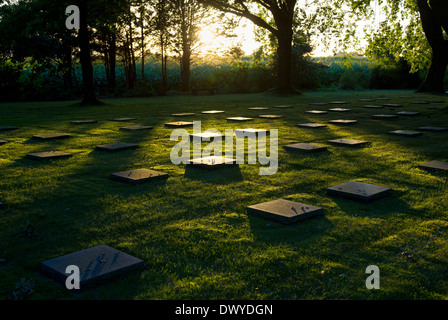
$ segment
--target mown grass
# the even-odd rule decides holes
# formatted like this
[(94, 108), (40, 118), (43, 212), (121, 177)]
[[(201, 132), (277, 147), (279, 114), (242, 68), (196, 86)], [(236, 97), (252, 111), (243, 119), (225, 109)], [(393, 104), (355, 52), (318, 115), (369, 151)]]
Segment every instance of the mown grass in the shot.
[[(19, 130), (0, 133), (0, 138), (10, 142), (0, 147), (0, 199), (8, 208), (0, 211), (0, 260), (0, 299), (12, 298), (13, 292), (25, 299), (400, 299), (446, 299), (448, 295), (448, 218), (447, 175), (422, 171), (417, 164), (433, 160), (447, 161), (448, 133), (428, 133), (416, 138), (397, 137), (386, 133), (394, 129), (413, 129), (425, 125), (447, 125), (447, 104), (416, 105), (409, 102), (428, 98), (408, 91), (379, 91), (315, 93), (298, 96), (280, 97), (265, 95), (178, 96), (158, 98), (107, 100), (105, 106), (75, 107), (74, 101), (0, 104), (0, 125), (18, 125)], [(169, 115), (181, 112), (196, 112), (195, 120), (202, 120), (202, 129), (233, 129), (249, 127), (279, 129), (279, 170), (274, 176), (259, 176), (259, 165), (240, 165), (239, 169), (226, 169), (210, 172), (173, 165), (170, 160), (170, 149), (177, 143), (170, 140), (171, 129), (164, 128), (164, 123), (180, 120)], [(39, 274), (39, 262), (100, 244), (106, 244), (143, 259), (146, 265), (145, 271), (113, 280), (76, 295)], [(322, 207), (325, 216), (288, 227), (246, 215), (246, 206), (279, 198), (288, 199)], [(394, 197), (367, 204), (326, 196), (325, 188), (351, 180), (356, 180), (392, 187)], [(355, 149), (330, 146), (327, 153), (305, 155), (286, 151), (281, 147), (294, 141), (328, 145), (327, 141), (334, 138), (353, 138), (372, 142), (368, 147)], [(137, 168), (149, 168), (170, 173), (170, 179), (135, 187), (108, 180), (110, 173)], [(332, 106), (316, 107), (307, 103), (348, 99), (351, 112), (312, 116), (303, 112), (312, 109), (328, 109)], [(75, 153), (71, 159), (41, 163), (24, 158), (28, 152), (57, 150)], [(361, 108), (365, 104), (358, 98), (392, 97), (392, 102), (405, 104), (403, 108), (374, 110)], [(111, 154), (94, 151), (96, 145), (120, 141), (140, 144), (140, 149)], [(309, 122), (325, 123), (336, 118), (359, 119), (357, 126), (331, 126), (315, 130), (298, 128), (295, 124)], [(419, 116), (389, 121), (371, 120), (371, 114), (396, 112), (402, 110), (421, 111)], [(381, 290), (367, 290), (365, 268), (376, 264), (381, 270)], [(129, 124), (108, 121), (116, 117), (136, 117), (132, 124), (152, 125), (154, 130), (128, 133), (118, 129)], [(72, 136), (67, 140), (44, 142), (31, 140), (33, 134), (62, 131)], [(250, 107), (283, 105), (290, 104), (295, 108), (251, 112)], [(255, 121), (243, 124), (226, 122), (228, 116), (254, 116)], [(71, 125), (69, 120), (97, 119), (99, 124)], [(256, 119), (262, 113), (285, 115), (279, 120)], [(24, 278), (33, 292), (29, 294), (15, 287)], [(226, 110), (222, 115), (200, 115), (203, 110)], [(28, 221), (35, 233), (23, 233)], [(448, 98), (430, 97), (437, 100)]]

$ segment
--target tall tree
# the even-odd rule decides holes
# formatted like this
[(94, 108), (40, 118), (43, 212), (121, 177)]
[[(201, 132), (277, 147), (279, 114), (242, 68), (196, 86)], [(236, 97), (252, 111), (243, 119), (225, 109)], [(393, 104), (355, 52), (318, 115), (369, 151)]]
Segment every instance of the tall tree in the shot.
[[(249, 19), (256, 25), (265, 29), (274, 35), (277, 41), (277, 54), (278, 58), (277, 85), (276, 90), (280, 93), (295, 93), (291, 79), (292, 51), (294, 14), (297, 0), (200, 0), (200, 2), (210, 5), (223, 12), (232, 14)], [(255, 8), (260, 5), (262, 9), (269, 13), (270, 17), (263, 17)], [(273, 23), (269, 23), (268, 18), (272, 18)]]

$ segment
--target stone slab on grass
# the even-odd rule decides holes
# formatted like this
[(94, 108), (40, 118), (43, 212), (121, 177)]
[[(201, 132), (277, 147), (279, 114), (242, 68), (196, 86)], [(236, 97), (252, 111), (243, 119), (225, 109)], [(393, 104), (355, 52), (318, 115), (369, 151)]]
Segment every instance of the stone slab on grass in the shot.
[(310, 129), (323, 128), (328, 126), (324, 124), (312, 123), (305, 123), (303, 124), (299, 124), (296, 126), (303, 128), (312, 128)]
[(73, 154), (64, 152), (56, 151), (49, 151), (49, 152), (29, 153), (25, 156), (28, 158), (34, 160), (42, 161), (46, 160), (63, 159), (69, 158), (73, 156)]
[(248, 214), (249, 214), (265, 218), (283, 224), (290, 225), (308, 219), (320, 216), (323, 214), (323, 209), (321, 208), (305, 204), (282, 199), (271, 201), (250, 206), (246, 208)]
[(411, 137), (415, 137), (420, 136), (423, 134), (420, 132), (408, 130), (396, 130), (394, 131), (389, 131), (389, 134), (402, 136)]
[(393, 190), (387, 187), (354, 181), (350, 181), (342, 184), (327, 188), (327, 194), (340, 197), (363, 202), (370, 202), (382, 198), (392, 196)]
[(423, 131), (438, 132), (443, 132), (448, 131), (448, 128), (443, 127), (429, 126), (422, 126), (424, 127), (420, 127), (417, 129)]
[(48, 134), (44, 134), (34, 135), (32, 138), (36, 140), (42, 140), (44, 141), (49, 140), (53, 140), (66, 139), (70, 137), (68, 134), (56, 133), (50, 133)]
[(212, 170), (221, 169), (221, 168), (237, 166), (236, 161), (236, 159), (214, 156), (209, 156), (211, 157), (207, 157), (198, 159), (193, 159), (188, 161), (188, 166), (195, 168), (198, 168)]
[(128, 127), (123, 127), (119, 129), (121, 130), (128, 131), (132, 131), (149, 130), (154, 128), (151, 126), (126, 126)]
[(353, 125), (357, 123), (359, 121), (355, 120), (338, 119), (336, 120), (330, 120), (329, 123), (339, 125)]
[(364, 146), (368, 144), (370, 142), (360, 140), (348, 139), (337, 139), (333, 140), (329, 140), (328, 143), (338, 146), (355, 147)]
[(112, 152), (125, 151), (123, 150), (137, 149), (139, 145), (135, 144), (127, 143), (120, 142), (118, 143), (108, 144), (96, 146), (96, 149), (100, 151)]
[(165, 127), (176, 128), (190, 127), (193, 126), (193, 122), (188, 122), (178, 121), (180, 122), (175, 122), (167, 123), (166, 122)]
[(315, 153), (324, 151), (328, 150), (326, 146), (317, 145), (306, 143), (297, 143), (295, 144), (286, 145), (283, 147), (287, 150), (298, 151), (308, 153)]
[(19, 128), (12, 126), (0, 126), (0, 131), (7, 131), (16, 130)]
[(246, 121), (250, 121), (254, 119), (253, 118), (245, 117), (230, 117), (226, 119), (228, 120), (226, 121), (242, 122)]
[(432, 162), (425, 163), (418, 166), (421, 170), (422, 169), (429, 171), (437, 171), (448, 172), (448, 162), (438, 161), (430, 161)]
[(136, 170), (123, 171), (125, 172), (112, 173), (110, 176), (111, 179), (117, 181), (135, 185), (145, 183), (154, 180), (167, 179), (169, 174), (161, 172), (147, 169), (134, 169)]

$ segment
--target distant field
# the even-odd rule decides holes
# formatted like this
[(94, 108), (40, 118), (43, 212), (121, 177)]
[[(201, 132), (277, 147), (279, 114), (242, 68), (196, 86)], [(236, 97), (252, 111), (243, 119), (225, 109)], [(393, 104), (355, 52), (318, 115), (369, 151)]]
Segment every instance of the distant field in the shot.
[[(417, 165), (433, 160), (448, 161), (448, 132), (435, 133), (427, 132), (416, 138), (392, 136), (387, 131), (402, 129), (414, 130), (422, 126), (448, 126), (448, 97), (413, 94), (409, 91), (336, 91), (306, 93), (300, 96), (279, 97), (265, 94), (166, 97), (104, 100), (105, 105), (96, 107), (78, 107), (73, 101), (0, 104), (0, 126), (18, 126), (18, 130), (0, 133), (0, 139), (9, 142), (0, 147), (0, 201), (8, 206), (0, 214), (0, 293), (1, 299), (178, 299), (448, 299), (448, 174), (423, 172)], [(274, 176), (259, 176), (259, 165), (240, 165), (238, 170), (228, 168), (212, 172), (172, 165), (169, 151), (177, 143), (169, 140), (172, 130), (164, 127), (165, 122), (201, 120), (203, 130), (213, 128), (221, 130), (253, 127), (279, 130), (279, 170)], [(76, 296), (39, 274), (39, 262), (103, 243), (144, 260), (147, 267), (144, 271), (110, 281)], [(324, 208), (324, 216), (291, 226), (286, 226), (245, 214), (247, 206), (279, 198), (300, 202)], [(353, 180), (391, 187), (394, 191), (393, 197), (366, 204), (327, 195), (325, 188)], [(169, 173), (169, 179), (136, 187), (109, 180), (109, 174), (137, 168), (147, 168)], [(42, 164), (25, 158), (27, 153), (54, 150), (72, 152), (74, 157)], [(282, 146), (297, 142), (306, 142), (329, 146), (327, 153), (303, 154), (286, 151)], [(336, 105), (310, 106), (312, 102), (328, 102), (347, 99), (350, 112), (315, 115), (305, 114), (306, 110), (317, 109), (326, 110)], [(139, 149), (110, 154), (96, 151), (94, 146), (121, 141), (140, 144)], [(354, 126), (329, 126), (316, 130), (300, 128), (296, 124), (311, 122), (328, 124), (328, 120), (341, 118), (359, 120)], [(367, 290), (365, 269), (368, 265), (377, 265), (381, 272), (381, 290)], [(339, 138), (357, 139), (372, 142), (368, 147), (354, 149), (332, 146), (326, 141)], [(372, 114), (418, 111), (420, 115), (392, 120), (372, 120)], [(70, 139), (48, 142), (31, 140), (34, 134), (57, 132), (71, 135)], [(364, 104), (401, 103), (402, 108), (365, 109)], [(146, 125), (155, 127), (148, 131), (126, 132), (118, 129), (128, 125)], [(254, 121), (242, 124), (227, 122), (225, 118), (233, 116), (255, 117)], [(415, 100), (441, 100), (446, 103), (422, 105), (409, 103)], [(72, 125), (71, 120), (98, 119), (96, 124)], [(275, 120), (256, 118), (261, 114), (279, 114), (285, 117)], [(188, 118), (173, 118), (172, 113), (194, 112), (196, 116)], [(357, 99), (388, 97), (391, 101), (361, 102)], [(136, 117), (135, 121), (120, 123), (109, 120), (119, 117)], [(202, 115), (204, 110), (225, 110), (226, 114)], [(266, 111), (251, 111), (248, 107), (271, 107)], [(277, 105), (293, 105), (292, 109), (273, 109)]]

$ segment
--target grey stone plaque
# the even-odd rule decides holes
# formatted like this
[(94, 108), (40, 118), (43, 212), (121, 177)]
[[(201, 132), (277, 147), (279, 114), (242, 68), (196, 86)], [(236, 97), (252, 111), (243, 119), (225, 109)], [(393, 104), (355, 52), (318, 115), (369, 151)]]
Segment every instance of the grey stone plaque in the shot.
[(267, 110), (270, 108), (264, 107), (251, 107), (253, 108), (249, 108), (249, 110)]
[(383, 104), (384, 107), (390, 107), (394, 108), (401, 107), (403, 106), (400, 104)]
[(373, 114), (372, 119), (382, 120), (387, 119), (385, 120), (390, 119), (395, 119), (399, 118), (399, 116), (395, 114), (396, 115), (386, 114), (377, 114), (379, 115), (374, 115)]
[(448, 172), (448, 162), (436, 161), (430, 161), (432, 162), (425, 163), (418, 166), (421, 170), (422, 169), (430, 171), (439, 171)]
[(375, 99), (381, 101), (385, 101), (392, 100), (390, 98), (386, 98), (382, 97), (384, 98), (377, 98)]
[(237, 165), (236, 163), (236, 159), (232, 159), (223, 157), (213, 156), (209, 156), (211, 157), (207, 157), (198, 159), (189, 160), (188, 165), (189, 166), (191, 167), (207, 169), (212, 170), (218, 169), (226, 167), (232, 167)]
[(410, 103), (414, 104), (429, 104), (429, 102), (427, 101), (414, 101)]
[(275, 119), (282, 118), (282, 116), (278, 115), (260, 115), (259, 118), (271, 119)]
[(329, 109), (329, 111), (336, 112), (346, 112), (351, 111), (351, 109), (341, 108), (331, 108), (333, 109)]
[(247, 207), (247, 213), (253, 215), (258, 216), (274, 221), (284, 224), (289, 225), (302, 221), (306, 219), (312, 218), (323, 215), (323, 209), (321, 208), (305, 204), (282, 199), (277, 200), (271, 201), (250, 206)]
[(196, 114), (194, 113), (181, 113), (177, 114), (173, 114), (170, 116), (177, 117), (184, 117), (193, 116)]
[(349, 139), (336, 139), (334, 140), (329, 140), (328, 142), (331, 144), (339, 146), (344, 146), (353, 147), (364, 146), (368, 144), (368, 142), (366, 141), (357, 140)]
[(296, 144), (292, 144), (284, 146), (285, 149), (288, 150), (299, 151), (307, 153), (315, 153), (325, 151), (327, 150), (327, 147), (323, 146), (306, 143), (298, 143)]
[(350, 120), (339, 119), (335, 120), (331, 120), (328, 122), (332, 124), (343, 125), (352, 125), (357, 123), (359, 121), (355, 120)]
[(289, 105), (282, 105), (278, 106), (274, 106), (274, 108), (285, 109), (289, 108), (293, 108), (293, 106)]
[(305, 113), (312, 114), (328, 114), (328, 112), (327, 111), (319, 110), (308, 110), (310, 111), (305, 111)]
[(12, 126), (0, 126), (0, 131), (7, 131), (16, 130), (19, 128)]
[(328, 105), (328, 103), (320, 102), (316, 103), (309, 103), (309, 105), (316, 106), (323, 106)]
[(50, 152), (30, 153), (26, 155), (26, 157), (33, 160), (37, 160), (41, 161), (45, 160), (62, 159), (69, 158), (73, 156), (71, 153), (67, 153), (58, 151), (50, 151)]
[(348, 104), (348, 101), (333, 101), (331, 102), (329, 103), (331, 104)]
[(225, 111), (217, 110), (210, 110), (208, 111), (203, 111), (202, 114), (221, 114), (225, 113)]
[(424, 131), (437, 132), (441, 132), (448, 131), (448, 128), (443, 127), (427, 126), (422, 126), (424, 127), (419, 127), (418, 130)]
[(133, 144), (120, 142), (118, 143), (117, 143), (102, 145), (96, 146), (96, 149), (100, 151), (113, 152), (123, 151), (124, 150), (135, 149), (139, 148), (137, 144)]
[(376, 100), (377, 99), (358, 99), (358, 101), (365, 102), (372, 102)]
[(389, 131), (389, 134), (396, 135), (411, 137), (414, 137), (422, 135), (422, 134), (423, 133), (414, 131), (406, 130), (396, 130), (394, 131)]
[(4, 207), (4, 205), (1, 201), (0, 203), (0, 209), (3, 209)]
[(300, 124), (296, 125), (299, 127), (306, 128), (313, 128), (311, 129), (319, 128), (323, 128), (328, 126), (324, 124), (312, 123), (303, 123), (305, 124)]
[(136, 185), (148, 182), (152, 180), (167, 179), (169, 174), (161, 172), (145, 169), (137, 169), (123, 172), (116, 173), (112, 173), (110, 177), (113, 180)]
[(412, 112), (406, 111), (403, 111), (395, 113), (400, 116), (415, 116), (421, 114), (418, 112)]
[(365, 105), (362, 107), (370, 109), (377, 109), (384, 108), (384, 106), (372, 105)]
[(202, 139), (200, 140), (209, 141), (216, 138), (221, 137), (221, 139), (225, 139), (225, 135), (216, 133), (202, 132), (203, 133), (191, 134), (190, 135), (190, 139), (192, 139), (196, 137)]
[(2, 140), (0, 140), (0, 146), (6, 144), (7, 142), (8, 141)]
[(391, 188), (360, 182), (355, 181), (351, 181), (346, 183), (327, 188), (327, 194), (331, 195), (359, 201), (364, 202), (370, 202), (382, 198), (386, 197), (391, 196), (393, 192)]
[(119, 129), (121, 130), (128, 131), (132, 131), (149, 130), (154, 128), (151, 126), (126, 126), (128, 127), (123, 127)]
[(193, 122), (185, 122), (179, 121), (181, 122), (175, 122), (167, 123), (166, 122), (165, 127), (178, 127), (176, 128), (188, 127), (193, 126)]
[(70, 121), (71, 124), (91, 124), (98, 123), (98, 121), (96, 120), (73, 120), (75, 121)]
[(113, 121), (120, 122), (124, 122), (136, 120), (136, 118), (122, 117), (124, 118), (118, 118), (111, 120)]
[(31, 138), (38, 140), (51, 140), (64, 139), (69, 138), (69, 135), (60, 133), (52, 133), (48, 134), (45, 134), (35, 135)]
[(265, 132), (266, 134), (266, 136), (270, 134), (270, 130), (260, 129), (246, 128), (248, 129), (237, 129), (236, 128), (235, 133), (240, 133), (244, 134), (251, 133), (255, 133), (257, 135), (262, 132)]
[(226, 119), (229, 121), (233, 121), (238, 122), (249, 121), (253, 120), (253, 118), (243, 117), (231, 117)]
[(441, 100), (428, 100), (429, 103), (444, 103), (447, 101)]
[(107, 279), (144, 269), (144, 261), (120, 251), (105, 245), (100, 245), (95, 247), (76, 252), (66, 255), (41, 262), (41, 272), (48, 277), (61, 284), (65, 285), (66, 278), (70, 275), (65, 273), (67, 267), (72, 265), (77, 266), (80, 270), (80, 285), (81, 289), (86, 285), (101, 282)]

